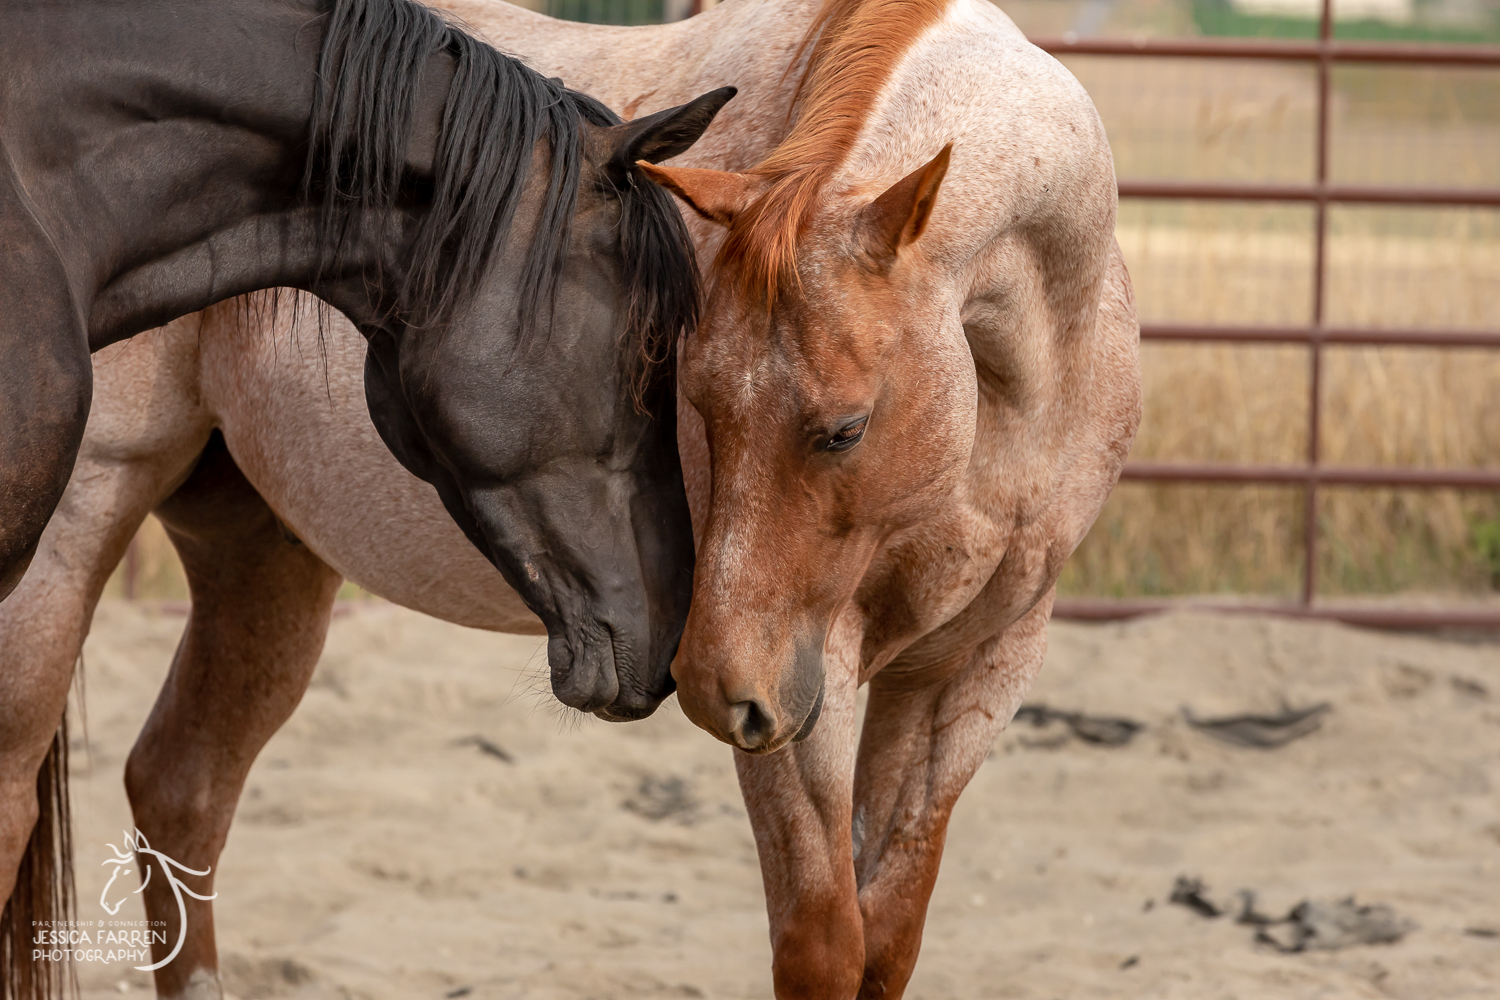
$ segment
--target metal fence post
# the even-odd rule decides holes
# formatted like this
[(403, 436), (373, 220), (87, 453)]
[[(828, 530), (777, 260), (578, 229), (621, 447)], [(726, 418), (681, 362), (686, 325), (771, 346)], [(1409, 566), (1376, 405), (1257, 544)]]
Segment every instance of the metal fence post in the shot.
[(1333, 0), (1322, 0), (1319, 27), (1319, 57), (1317, 65), (1317, 99), (1315, 177), (1318, 198), (1314, 206), (1314, 260), (1312, 318), (1312, 335), (1309, 340), (1309, 384), (1307, 462), (1313, 474), (1306, 483), (1304, 495), (1304, 569), (1301, 604), (1311, 610), (1316, 598), (1317, 582), (1318, 507), (1316, 471), (1320, 465), (1321, 449), (1322, 332), (1325, 324), (1326, 251), (1330, 84), (1331, 59), (1328, 46), (1332, 39)]

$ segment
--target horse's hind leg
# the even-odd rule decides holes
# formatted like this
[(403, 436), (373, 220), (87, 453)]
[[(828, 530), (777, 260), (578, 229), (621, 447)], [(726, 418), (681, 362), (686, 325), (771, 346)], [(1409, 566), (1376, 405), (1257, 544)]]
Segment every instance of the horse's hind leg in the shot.
[[(290, 715), (303, 695), (323, 645), (340, 576), (283, 531), (269, 507), (242, 475), (218, 434), (214, 436), (193, 474), (157, 511), (182, 559), (192, 594), (192, 612), (166, 682), (126, 765), (126, 783), (137, 825), (155, 851), (191, 869), (216, 868), (244, 781), (257, 753)], [(185, 929), (166, 872), (156, 871), (144, 891), (148, 918), (166, 922), (166, 942), (153, 944), (153, 963), (166, 959), (182, 935), (182, 951), (154, 975), (159, 996), (214, 1000), (221, 996), (211, 904), (187, 896)], [(184, 884), (198, 894), (211, 896), (214, 877), (181, 876)]]
[(1019, 621), (972, 652), (956, 671), (927, 684), (920, 673), (903, 674), (900, 659), (872, 681), (855, 780), (855, 861), (865, 938), (865, 969), (861, 1000), (900, 1000), (917, 960), (929, 898), (936, 880), (951, 812), (962, 790), (989, 753), (994, 740), (1016, 710), (1040, 667), (1046, 645), (1046, 626), (1051, 604), (1050, 596)]
[(29, 621), (12, 616), (12, 611), (27, 605), (24, 586), (13, 600), (0, 606), (0, 896), (5, 906), (0, 921), (0, 995), (26, 1000), (61, 992), (63, 965), (39, 960), (33, 956), (34, 928), (73, 916), (67, 893), (71, 881), (67, 797), (67, 737), (61, 725), (84, 623), (71, 621), (63, 608), (52, 628), (28, 628)]
[(0, 246), (5, 250), (0, 265), (0, 601), (16, 588), (35, 554), (40, 537), (66, 487), (85, 428), (93, 382), (87, 338), (69, 289), (68, 277), (52, 243), (28, 205), (0, 147)]

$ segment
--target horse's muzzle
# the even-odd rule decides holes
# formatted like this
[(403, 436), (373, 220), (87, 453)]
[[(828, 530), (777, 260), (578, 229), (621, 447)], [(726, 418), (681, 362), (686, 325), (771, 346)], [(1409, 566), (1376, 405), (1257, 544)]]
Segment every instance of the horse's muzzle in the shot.
[[(612, 722), (634, 721), (648, 717), (676, 688), (667, 665), (675, 649), (675, 643), (668, 649), (653, 648), (656, 644), (646, 642), (646, 648), (638, 650), (616, 630), (601, 622), (589, 622), (581, 635), (555, 636), (549, 639), (548, 652), (551, 682), (554, 694), (562, 704)], [(663, 664), (658, 668), (641, 670), (642, 660)]]
[(674, 673), (680, 685), (679, 698), (685, 713), (693, 722), (721, 740), (745, 752), (766, 755), (811, 735), (820, 717), (825, 697), (825, 686), (821, 635), (817, 641), (798, 642), (788, 672), (781, 677), (757, 678), (747, 674), (733, 677), (731, 662), (721, 662), (721, 670), (703, 669), (704, 665), (687, 662), (680, 656), (674, 663)]

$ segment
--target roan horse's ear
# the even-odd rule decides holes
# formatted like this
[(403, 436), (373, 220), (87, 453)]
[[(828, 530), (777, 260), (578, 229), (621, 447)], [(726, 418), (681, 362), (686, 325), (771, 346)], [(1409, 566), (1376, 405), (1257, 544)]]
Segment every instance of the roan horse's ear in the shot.
[(646, 176), (676, 194), (698, 214), (709, 221), (728, 227), (736, 214), (748, 206), (761, 192), (765, 183), (755, 175), (696, 168), (665, 168), (642, 162), (637, 165)]
[(684, 105), (664, 110), (610, 129), (617, 143), (610, 162), (623, 174), (639, 161), (654, 163), (680, 155), (699, 139), (725, 104), (737, 94), (737, 88), (730, 86), (711, 91)]
[(914, 242), (920, 237), (931, 215), (937, 193), (948, 168), (952, 147), (950, 142), (929, 162), (893, 185), (861, 210), (856, 219), (856, 234), (872, 257), (884, 264), (892, 261), (901, 248)]

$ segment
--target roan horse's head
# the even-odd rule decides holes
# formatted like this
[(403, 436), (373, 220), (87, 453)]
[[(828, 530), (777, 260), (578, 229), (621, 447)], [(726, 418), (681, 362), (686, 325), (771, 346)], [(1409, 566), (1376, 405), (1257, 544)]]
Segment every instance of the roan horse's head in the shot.
[[(676, 445), (670, 347), (698, 317), (697, 271), (687, 230), (671, 197), (644, 177), (636, 164), (678, 156), (696, 141), (735, 91), (724, 87), (683, 106), (623, 124), (610, 110), (471, 39), (419, 4), (377, 4), (389, 26), (357, 4), (336, 4), (322, 52), (305, 188), (324, 197), (320, 241), (329, 248), (315, 291), (349, 313), (369, 341), (365, 381), (371, 419), (398, 461), (435, 487), (449, 513), (547, 627), (553, 692), (565, 704), (615, 721), (646, 716), (672, 691), (670, 666), (691, 597), (692, 534)], [(363, 80), (396, 80), (407, 105), (371, 106)], [(361, 266), (360, 248), (373, 246), (379, 267)], [(356, 145), (349, 135), (378, 137)]]
[[(957, 489), (974, 441), (976, 378), (952, 296), (940, 294), (947, 277), (923, 241), (949, 164), (949, 147), (908, 175), (884, 188), (827, 195), (802, 219), (784, 203), (797, 192), (761, 175), (678, 168), (642, 167), (705, 218), (729, 228), (703, 321), (684, 346), (679, 363), (680, 389), (705, 420), (712, 470), (712, 495), (699, 546), (693, 603), (674, 670), (683, 709), (696, 724), (748, 752), (770, 752), (811, 731), (821, 705), (824, 644), (836, 615), (853, 597), (879, 546), (900, 530), (930, 515)], [(778, 234), (769, 217), (778, 212), (800, 228), (794, 269), (779, 272), (761, 242)]]

